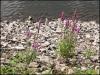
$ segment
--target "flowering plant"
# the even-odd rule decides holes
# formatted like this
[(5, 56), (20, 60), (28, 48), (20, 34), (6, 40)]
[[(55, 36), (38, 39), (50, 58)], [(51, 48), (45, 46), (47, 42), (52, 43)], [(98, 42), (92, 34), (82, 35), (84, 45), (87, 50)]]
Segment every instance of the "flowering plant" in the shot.
[[(58, 51), (61, 56), (65, 58), (67, 58), (72, 57), (75, 53), (75, 47), (77, 39), (76, 38), (77, 34), (75, 33), (79, 33), (80, 29), (77, 25), (78, 19), (78, 17), (76, 11), (75, 11), (73, 16), (72, 14), (72, 16), (67, 18), (63, 20), (61, 19), (65, 17), (63, 16), (60, 17), (62, 22), (64, 23), (65, 21), (64, 27), (63, 25), (64, 31), (63, 35), (58, 44)], [(61, 14), (62, 14), (62, 13), (61, 12)], [(63, 14), (64, 16), (64, 13)]]

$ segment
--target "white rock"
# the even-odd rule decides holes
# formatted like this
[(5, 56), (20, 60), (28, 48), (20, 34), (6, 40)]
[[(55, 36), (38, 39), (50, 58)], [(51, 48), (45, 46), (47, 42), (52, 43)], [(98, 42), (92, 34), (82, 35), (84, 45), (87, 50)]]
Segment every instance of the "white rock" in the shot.
[(7, 39), (6, 38), (6, 36), (1, 36), (1, 40)]
[(75, 72), (71, 69), (68, 69), (68, 74), (71, 74)]
[(81, 70), (85, 71), (83, 70), (87, 70), (88, 69), (84, 66), (82, 66), (81, 69)]
[(33, 67), (36, 68), (38, 66), (36, 62), (31, 62), (29, 65), (29, 67)]
[(91, 59), (94, 61), (99, 59), (99, 56), (97, 55), (95, 56), (91, 56)]
[(41, 55), (43, 56), (38, 56), (36, 57), (40, 59), (40, 61), (48, 63), (50, 62), (50, 58), (47, 56), (45, 56)]
[(85, 38), (90, 38), (91, 37), (89, 33), (88, 32), (85, 36), (87, 37)]
[(25, 49), (23, 45), (20, 44), (19, 46), (15, 46), (15, 49), (20, 49), (18, 50)]
[(4, 47), (8, 45), (8, 42), (4, 42), (2, 41), (1, 43)]
[(91, 24), (94, 25), (97, 23), (94, 21), (90, 21)]
[(95, 42), (91, 43), (95, 46), (97, 43)]
[(51, 44), (47, 41), (43, 43), (42, 46), (47, 46)]
[(59, 27), (57, 27), (56, 32), (61, 32), (61, 28)]
[(40, 51), (42, 52), (48, 49), (44, 48), (41, 48)]
[(12, 40), (14, 41), (17, 41), (17, 38), (15, 37), (14, 36)]
[(41, 73), (43, 74), (47, 74), (52, 72), (50, 70), (46, 70)]

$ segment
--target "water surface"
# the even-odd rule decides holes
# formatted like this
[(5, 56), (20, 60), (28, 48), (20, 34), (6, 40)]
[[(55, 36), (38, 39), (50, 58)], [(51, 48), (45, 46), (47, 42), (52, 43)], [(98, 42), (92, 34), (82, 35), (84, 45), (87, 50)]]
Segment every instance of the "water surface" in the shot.
[(62, 11), (64, 11), (66, 15), (68, 15), (72, 13), (76, 8), (80, 14), (80, 19), (83, 20), (94, 20), (98, 21), (99, 19), (99, 2), (97, 1), (1, 1), (1, 19), (4, 20), (9, 20), (24, 19), (28, 17), (29, 16), (33, 16), (31, 17), (37, 18), (42, 15), (42, 16), (49, 17), (53, 18), (53, 17), (57, 18), (59, 13)]

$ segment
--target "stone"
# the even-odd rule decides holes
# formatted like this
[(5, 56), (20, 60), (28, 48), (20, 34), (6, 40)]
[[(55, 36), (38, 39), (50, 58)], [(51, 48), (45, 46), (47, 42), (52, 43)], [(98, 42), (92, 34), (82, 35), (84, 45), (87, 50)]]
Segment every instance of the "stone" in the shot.
[(56, 32), (61, 32), (61, 28), (59, 27), (57, 27)]
[(47, 41), (43, 43), (42, 46), (46, 47), (47, 46), (51, 44)]
[(8, 42), (6, 42), (2, 41), (1, 44), (1, 45), (5, 46), (4, 47), (8, 45)]
[(88, 32), (85, 36), (87, 37), (85, 38), (90, 38), (91, 37), (89, 33)]
[(20, 45), (13, 47), (16, 49), (21, 50), (25, 49), (23, 45), (20, 44)]
[(29, 65), (30, 68), (37, 68), (38, 66), (39, 65), (35, 62), (31, 62)]
[(12, 41), (13, 40), (14, 41), (18, 41), (16, 37), (13, 37)]
[(98, 60), (99, 58), (99, 56), (97, 55), (93, 56), (90, 57), (93, 62)]
[(43, 74), (49, 74), (47, 73), (51, 74), (50, 73), (52, 74), (50, 70), (46, 70), (41, 73)]
[(73, 74), (74, 73), (73, 69), (68, 69), (68, 73), (66, 74)]
[(45, 52), (46, 53), (47, 48), (41, 48), (40, 50), (41, 52)]
[(82, 66), (81, 69), (83, 71), (88, 69), (84, 66)]
[(3, 61), (5, 61), (5, 58), (0, 58), (1, 63)]

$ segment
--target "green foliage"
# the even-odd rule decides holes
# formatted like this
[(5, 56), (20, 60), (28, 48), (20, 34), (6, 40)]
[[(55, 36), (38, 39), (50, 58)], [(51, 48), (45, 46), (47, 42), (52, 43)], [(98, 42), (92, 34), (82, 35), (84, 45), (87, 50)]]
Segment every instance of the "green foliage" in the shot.
[(29, 63), (35, 59), (36, 57), (36, 53), (34, 51), (28, 50), (26, 51), (18, 52), (16, 55), (10, 58), (9, 65), (5, 65), (1, 66), (1, 74), (25, 74), (23, 75), (27, 74), (31, 74), (29, 73), (34, 74), (34, 70), (30, 70), (30, 68), (28, 68)]
[(98, 74), (96, 70), (92, 69), (87, 69), (89, 70), (83, 70), (85, 71), (80, 70), (76, 70), (74, 74), (81, 75), (83, 74), (88, 75), (93, 75)]
[(75, 52), (75, 40), (72, 33), (69, 34), (71, 35), (65, 35), (63, 39), (61, 39), (58, 45), (59, 48), (58, 51), (61, 56), (65, 58), (69, 58), (74, 56)]
[(25, 74), (23, 75), (30, 74), (34, 74), (34, 70), (31, 71), (30, 69), (25, 67), (26, 66), (20, 67), (16, 67), (18, 66), (14, 67), (9, 65), (4, 65), (6, 66), (1, 66), (1, 73), (0, 74), (4, 74), (2, 75), (7, 74)]
[(95, 55), (96, 53), (91, 49), (87, 49), (83, 54), (86, 58), (90, 58), (90, 57)]
[(19, 62), (23, 63), (27, 63), (28, 64), (36, 58), (36, 53), (34, 51), (28, 50), (27, 51), (19, 52), (13, 57), (9, 60), (12, 60), (9, 62), (16, 64), (17, 63), (21, 63)]

